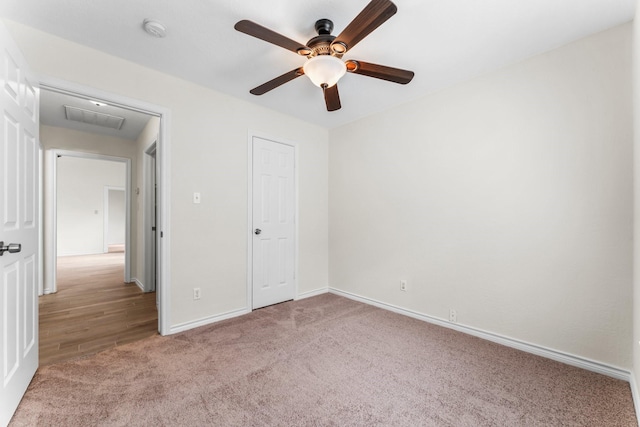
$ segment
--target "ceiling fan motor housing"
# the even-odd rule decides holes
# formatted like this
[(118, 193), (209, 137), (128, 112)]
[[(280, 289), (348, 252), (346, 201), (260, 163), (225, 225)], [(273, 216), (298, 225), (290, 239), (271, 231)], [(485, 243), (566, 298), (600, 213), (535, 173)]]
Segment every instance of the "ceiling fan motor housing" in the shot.
[(306, 45), (311, 49), (311, 53), (305, 56), (311, 58), (320, 55), (332, 55), (341, 58), (342, 54), (336, 52), (331, 49), (331, 45), (335, 38), (331, 33), (333, 29), (333, 22), (328, 19), (321, 19), (315, 22), (315, 28), (319, 35), (309, 40)]
[(319, 19), (315, 24), (315, 28), (316, 32), (320, 35), (329, 34), (333, 31), (334, 26), (332, 21), (329, 19), (324, 18), (326, 19)]

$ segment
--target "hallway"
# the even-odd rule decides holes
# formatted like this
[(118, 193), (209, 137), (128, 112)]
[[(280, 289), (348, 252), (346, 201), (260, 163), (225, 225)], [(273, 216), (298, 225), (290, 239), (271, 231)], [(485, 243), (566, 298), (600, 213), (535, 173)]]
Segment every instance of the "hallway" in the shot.
[(39, 358), (41, 366), (64, 361), (95, 353), (111, 347), (135, 341), (157, 334), (158, 316), (156, 306), (156, 293), (144, 293), (133, 283), (123, 284), (124, 252), (112, 252), (104, 254), (62, 257), (58, 258), (57, 279), (58, 293), (41, 296), (39, 300), (40, 354)]

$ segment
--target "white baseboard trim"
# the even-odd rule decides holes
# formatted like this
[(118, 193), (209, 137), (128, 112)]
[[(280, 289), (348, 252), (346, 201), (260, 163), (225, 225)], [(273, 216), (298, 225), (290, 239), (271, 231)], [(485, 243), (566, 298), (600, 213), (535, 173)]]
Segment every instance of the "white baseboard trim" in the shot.
[[(169, 335), (189, 330), (195, 328), (218, 322), (224, 320), (244, 315), (252, 312), (252, 309), (241, 309), (232, 311), (218, 315), (210, 316), (196, 320), (182, 323), (171, 326), (169, 330)], [(326, 288), (322, 288), (298, 294), (296, 300), (304, 299), (330, 292), (328, 287)], [(140, 282), (135, 279), (137, 284)]]
[[(330, 287), (328, 292), (367, 304), (430, 323), (448, 328), (474, 336), (506, 346), (553, 360), (626, 381), (631, 382), (632, 376), (629, 371), (578, 356), (500, 335), (457, 323), (451, 323), (446, 320), (372, 299)], [(634, 403), (636, 395), (634, 395)]]
[(631, 372), (630, 377), (630, 386), (632, 394), (632, 397), (634, 404), (638, 424), (640, 427), (640, 394), (638, 389), (638, 385), (636, 381), (635, 376), (633, 372)]
[(171, 326), (169, 330), (169, 335), (189, 330), (195, 328), (207, 325), (228, 319), (240, 316), (251, 312), (252, 311), (245, 308), (241, 309), (232, 311), (191, 321), (178, 324)]
[(329, 292), (329, 287), (324, 287), (326, 288), (321, 288), (314, 290), (305, 292), (298, 294), (295, 300), (299, 300), (324, 294)]
[(99, 255), (106, 253), (107, 252), (98, 251), (100, 252), (67, 252), (59, 253), (58, 252), (57, 257), (65, 257), (78, 256)]
[(136, 278), (132, 278), (132, 282), (133, 282), (143, 291), (141, 292), (146, 292), (144, 285)]

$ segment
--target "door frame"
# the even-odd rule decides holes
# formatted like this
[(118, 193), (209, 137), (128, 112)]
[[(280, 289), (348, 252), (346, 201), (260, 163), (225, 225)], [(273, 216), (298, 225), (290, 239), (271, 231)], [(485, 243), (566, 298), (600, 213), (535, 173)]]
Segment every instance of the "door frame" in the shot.
[[(156, 291), (156, 261), (157, 227), (155, 215), (156, 203), (155, 197), (157, 149), (157, 139), (145, 151), (143, 157), (143, 218), (142, 222), (143, 230), (143, 237), (145, 248), (144, 256), (145, 280), (144, 286), (146, 291)], [(151, 224), (155, 224), (156, 232), (150, 229)]]
[[(171, 175), (169, 158), (171, 138), (171, 112), (168, 108), (91, 87), (45, 75), (39, 75), (40, 88), (85, 99), (104, 101), (108, 104), (140, 112), (160, 118), (160, 125), (157, 142), (156, 162), (158, 191), (157, 195), (158, 211), (158, 222), (157, 227), (161, 234), (158, 240), (157, 273), (157, 280), (160, 302), (158, 309), (158, 330), (161, 335), (170, 335), (171, 291), (171, 284), (170, 263), (171, 259), (170, 200), (171, 193), (170, 180)], [(50, 273), (51, 265), (44, 264), (45, 273)]]
[(259, 132), (249, 130), (248, 135), (248, 157), (247, 166), (248, 170), (247, 175), (248, 178), (247, 221), (247, 312), (253, 311), (253, 203), (253, 142), (254, 138), (258, 138), (293, 147), (294, 151), (294, 193), (295, 199), (294, 216), (294, 280), (294, 300), (298, 299), (299, 281), (299, 172), (299, 150), (297, 142), (284, 139), (279, 137), (275, 137)]
[(128, 236), (130, 232), (130, 217), (129, 210), (130, 206), (127, 207), (129, 200), (127, 188), (130, 188), (130, 183), (127, 183), (126, 187), (108, 186), (110, 185), (104, 186), (103, 203), (103, 253), (108, 253), (108, 248), (109, 246), (108, 239), (110, 227), (109, 224), (110, 191), (120, 191), (124, 192), (125, 202), (125, 223), (126, 221), (125, 230), (125, 259), (126, 257), (126, 251), (131, 248), (127, 248), (127, 241), (129, 241)]

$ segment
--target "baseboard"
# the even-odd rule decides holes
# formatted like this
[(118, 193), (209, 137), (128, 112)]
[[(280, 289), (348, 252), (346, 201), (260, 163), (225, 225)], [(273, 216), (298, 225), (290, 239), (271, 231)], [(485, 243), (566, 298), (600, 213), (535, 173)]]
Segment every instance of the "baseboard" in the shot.
[(195, 320), (174, 325), (170, 327), (169, 331), (169, 335), (189, 330), (195, 328), (207, 325), (228, 319), (240, 316), (251, 312), (251, 310), (245, 309), (240, 309), (221, 314), (207, 317)]
[[(235, 317), (250, 313), (253, 310), (247, 309), (240, 309), (233, 311), (196, 320), (175, 325), (170, 327), (169, 334), (172, 334), (185, 331), (194, 328), (210, 324)], [(323, 294), (328, 292), (329, 288), (327, 287), (305, 292), (300, 294), (295, 298), (297, 300), (303, 299)], [(138, 283), (137, 278), (136, 281)]]
[(329, 287), (324, 287), (326, 288), (321, 288), (314, 290), (301, 293), (295, 298), (295, 300), (299, 300), (324, 294), (329, 292)]
[(144, 285), (136, 278), (132, 278), (132, 282), (136, 284), (143, 292), (146, 292)]
[[(196, 320), (182, 323), (171, 326), (169, 331), (169, 335), (172, 334), (186, 331), (194, 328), (203, 326), (250, 313), (253, 310), (247, 309), (240, 309), (218, 315), (210, 316)], [(305, 292), (297, 295), (296, 301), (330, 292), (328, 287)], [(134, 279), (137, 285), (141, 286), (140, 282), (136, 279)]]
[(638, 423), (640, 426), (640, 396), (637, 383), (633, 371), (630, 376), (630, 386), (632, 394), (632, 398), (634, 403), (635, 411)]
[[(451, 323), (446, 320), (414, 311), (334, 288), (329, 287), (329, 292), (338, 295), (400, 314), (461, 332), (503, 345), (553, 360), (629, 382), (633, 379), (631, 373), (623, 369), (552, 349), (522, 341), (457, 323)], [(634, 396), (634, 403), (637, 396), (637, 392)], [(636, 403), (636, 408), (640, 407)]]
[(105, 253), (105, 252), (100, 251), (98, 252), (77, 252), (59, 253), (58, 252), (57, 257), (63, 257), (80, 256), (97, 255), (101, 255)]

